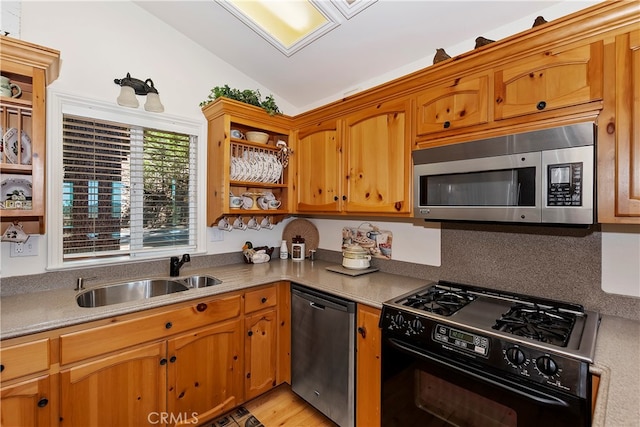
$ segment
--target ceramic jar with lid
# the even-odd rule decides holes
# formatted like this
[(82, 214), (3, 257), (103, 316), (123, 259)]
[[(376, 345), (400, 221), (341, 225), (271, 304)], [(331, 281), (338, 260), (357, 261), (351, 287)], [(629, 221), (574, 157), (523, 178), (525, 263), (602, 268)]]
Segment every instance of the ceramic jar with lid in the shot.
[(292, 238), (292, 246), (291, 255), (293, 261), (301, 261), (305, 259), (306, 252), (305, 249), (305, 239), (300, 236), (301, 235), (297, 235)]
[(354, 269), (365, 269), (370, 267), (371, 256), (368, 251), (363, 248), (357, 244), (352, 244), (343, 249), (343, 260), (342, 264), (345, 268)]

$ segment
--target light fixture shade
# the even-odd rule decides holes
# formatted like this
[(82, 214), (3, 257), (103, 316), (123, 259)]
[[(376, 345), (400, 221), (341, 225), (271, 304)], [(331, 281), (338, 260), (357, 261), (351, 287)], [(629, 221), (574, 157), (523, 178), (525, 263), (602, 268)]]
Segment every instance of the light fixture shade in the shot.
[(120, 94), (117, 99), (117, 103), (122, 106), (133, 108), (136, 108), (140, 105), (136, 97), (134, 88), (133, 87), (122, 85)]
[(160, 113), (164, 111), (164, 107), (160, 101), (159, 94), (150, 91), (147, 95), (147, 100), (144, 106), (145, 110), (151, 112), (155, 112)]

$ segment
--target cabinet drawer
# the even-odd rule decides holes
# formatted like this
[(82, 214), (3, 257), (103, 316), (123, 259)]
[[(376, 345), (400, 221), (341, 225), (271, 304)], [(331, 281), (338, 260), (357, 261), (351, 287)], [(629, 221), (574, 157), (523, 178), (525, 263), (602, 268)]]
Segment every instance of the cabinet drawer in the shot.
[(0, 381), (6, 381), (26, 375), (42, 371), (48, 370), (50, 362), (49, 343), (49, 338), (22, 344), (0, 349)]
[(240, 315), (241, 300), (240, 294), (226, 297), (195, 302), (189, 306), (161, 313), (149, 315), (141, 314), (140, 318), (122, 321), (115, 318), (112, 324), (61, 335), (60, 340), (61, 364), (66, 364), (153, 340), (160, 339), (198, 327), (205, 326), (219, 321), (236, 317)]
[(264, 308), (269, 307), (275, 306), (277, 302), (276, 294), (277, 294), (275, 285), (270, 287), (265, 288), (245, 293), (245, 313), (251, 313)]

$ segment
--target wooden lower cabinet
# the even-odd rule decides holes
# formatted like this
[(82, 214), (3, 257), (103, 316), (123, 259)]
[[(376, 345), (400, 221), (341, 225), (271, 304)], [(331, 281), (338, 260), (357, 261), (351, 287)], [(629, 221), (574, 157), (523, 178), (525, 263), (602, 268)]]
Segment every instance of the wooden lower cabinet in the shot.
[(380, 427), (381, 405), (381, 331), (378, 325), (381, 311), (379, 309), (364, 305), (358, 305), (357, 316), (357, 333), (356, 350), (357, 354), (356, 365), (356, 426), (361, 427)]
[(121, 352), (60, 371), (61, 396), (60, 394), (60, 426), (138, 426), (154, 424), (166, 411), (166, 342), (156, 342), (131, 350)]
[(247, 331), (245, 338), (245, 400), (249, 400), (273, 388), (277, 383), (277, 360), (278, 356), (277, 339), (277, 313), (275, 309), (271, 309), (248, 316), (245, 320), (245, 328)]
[(55, 404), (55, 399), (52, 399), (51, 375), (46, 375), (38, 378), (23, 381), (0, 389), (0, 425), (4, 427), (30, 427), (54, 425), (55, 420), (52, 420), (53, 414), (52, 408)]
[(167, 359), (168, 363), (168, 396), (167, 412), (174, 415), (174, 419), (185, 424), (194, 424), (214, 417), (242, 403), (242, 360), (240, 356), (242, 342), (241, 323), (240, 319), (226, 322), (185, 334), (168, 341)]

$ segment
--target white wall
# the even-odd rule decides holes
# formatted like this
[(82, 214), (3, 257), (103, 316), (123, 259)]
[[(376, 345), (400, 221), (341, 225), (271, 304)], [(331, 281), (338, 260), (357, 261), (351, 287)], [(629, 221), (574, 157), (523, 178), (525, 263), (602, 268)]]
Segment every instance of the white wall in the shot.
[(608, 293), (631, 296), (640, 297), (640, 226), (610, 225), (602, 225), (602, 289)]
[[(128, 71), (135, 77), (143, 79), (151, 78), (159, 92), (167, 113), (204, 121), (199, 105), (207, 96), (212, 87), (224, 84), (241, 88), (258, 88), (264, 93), (272, 92), (206, 51), (129, 1), (96, 1), (86, 2), (26, 1), (22, 3), (21, 39), (50, 47), (61, 51), (62, 64), (60, 78), (50, 86), (56, 90), (114, 103), (120, 89), (112, 79), (124, 77)], [(640, 229), (636, 227), (603, 227), (603, 289), (608, 292), (637, 296), (640, 288), (640, 272), (631, 268), (639, 264)], [(374, 222), (378, 225), (394, 233), (393, 258), (401, 260), (432, 265), (440, 265), (440, 227), (393, 222)], [(273, 231), (253, 231), (224, 233), (224, 241), (207, 243), (208, 254), (239, 251), (246, 240), (250, 240), (256, 245), (278, 246), (284, 224), (280, 224)], [(38, 257), (9, 258), (9, 243), (1, 243), (1, 273), (3, 277), (41, 273), (46, 270), (47, 235), (38, 238)], [(324, 249), (339, 250), (339, 235), (334, 235), (343, 227), (360, 221), (312, 219), (321, 232), (320, 247)], [(556, 11), (543, 14), (549, 20), (587, 6), (568, 3)], [(523, 24), (519, 23), (484, 36), (497, 39), (521, 30)], [(278, 103), (284, 111), (294, 111), (293, 106)], [(453, 55), (459, 53), (456, 47), (446, 48)], [(384, 75), (379, 82), (388, 80)]]
[[(62, 61), (60, 77), (49, 87), (57, 91), (114, 103), (121, 89), (112, 80), (124, 77), (127, 72), (139, 79), (151, 78), (159, 92), (167, 114), (205, 121), (198, 103), (206, 98), (212, 87), (224, 84), (240, 88), (258, 88), (264, 93), (272, 92), (216, 57), (129, 1), (92, 1), (88, 2), (26, 1), (22, 3), (21, 39), (59, 50)], [(285, 222), (272, 230), (223, 232), (224, 241), (213, 241), (213, 230), (208, 230), (207, 253), (214, 254), (240, 251), (245, 241), (250, 240), (256, 246), (279, 246)], [(428, 245), (431, 256), (415, 259), (410, 255), (416, 229), (410, 225), (393, 223), (384, 227), (397, 233), (398, 238), (394, 243), (394, 255), (407, 256), (407, 260), (420, 263), (439, 263), (439, 228), (432, 229), (420, 228), (418, 235), (421, 244)], [(42, 273), (47, 268), (47, 234), (37, 239), (38, 257), (10, 257), (9, 243), (1, 243), (1, 273), (3, 277)], [(329, 234), (323, 232), (320, 247), (340, 250), (333, 243)], [(318, 226), (341, 229), (343, 221), (336, 222), (317, 220)], [(292, 106), (278, 102), (283, 111), (293, 111)], [(49, 146), (47, 150), (58, 150), (59, 146)]]

